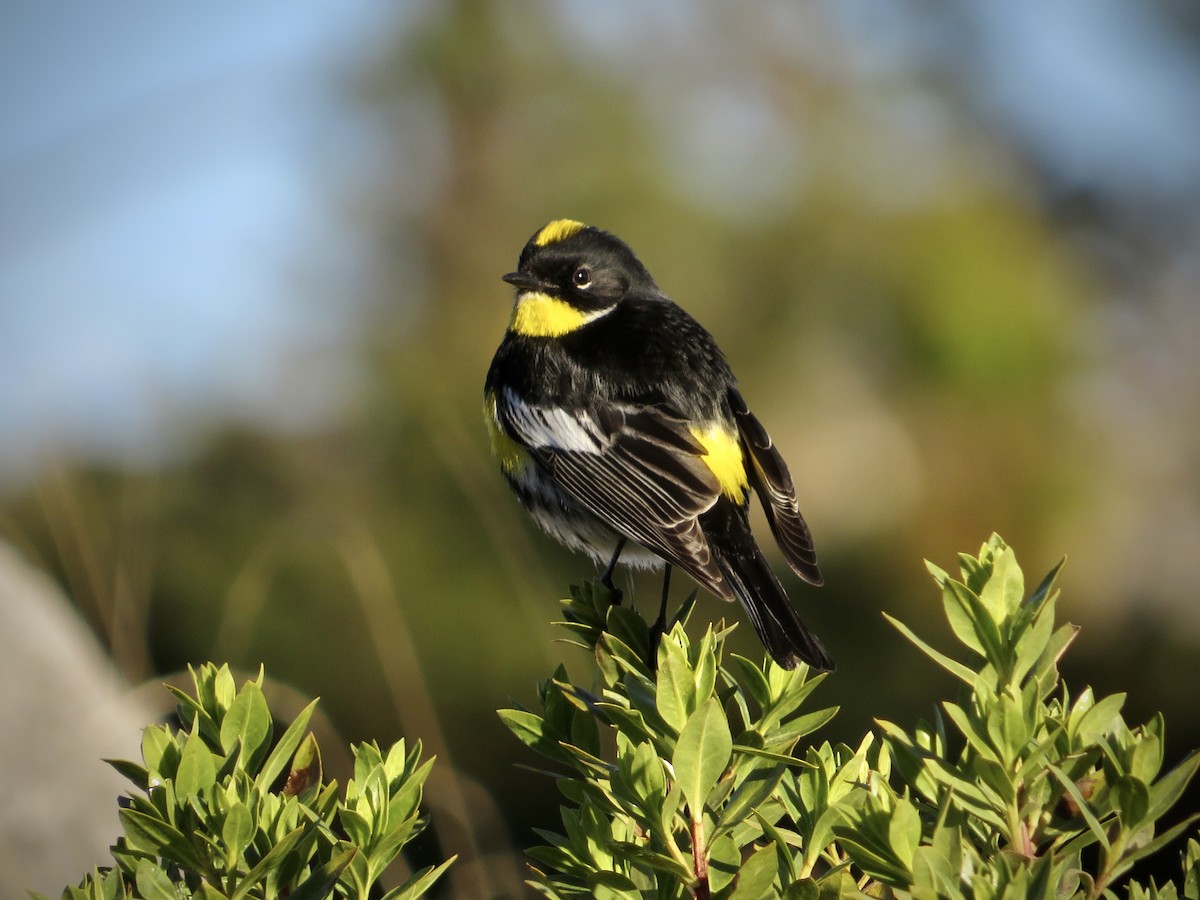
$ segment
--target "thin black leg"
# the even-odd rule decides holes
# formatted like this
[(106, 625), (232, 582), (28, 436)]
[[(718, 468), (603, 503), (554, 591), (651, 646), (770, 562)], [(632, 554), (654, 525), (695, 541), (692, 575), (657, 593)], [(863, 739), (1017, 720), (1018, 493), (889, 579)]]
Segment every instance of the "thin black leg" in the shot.
[(665, 567), (660, 607), (657, 618), (649, 631), (650, 643), (650, 658), (648, 662), (652, 672), (656, 667), (658, 644), (666, 628), (669, 593), (672, 567), (668, 563)]
[(619, 539), (612, 556), (606, 568), (601, 576), (600, 581), (612, 594), (614, 604), (620, 604), (622, 597), (622, 592), (614, 586), (612, 579), (614, 572), (620, 556), (626, 543), (626, 539), (623, 537)]

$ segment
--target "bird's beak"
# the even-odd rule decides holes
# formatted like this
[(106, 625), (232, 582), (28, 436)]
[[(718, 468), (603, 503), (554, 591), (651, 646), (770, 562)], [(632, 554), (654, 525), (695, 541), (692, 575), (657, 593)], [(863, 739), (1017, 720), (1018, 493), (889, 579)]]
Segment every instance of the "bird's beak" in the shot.
[(502, 280), (514, 286), (520, 290), (535, 290), (542, 289), (546, 286), (539, 279), (528, 273), (520, 271), (516, 271), (501, 276)]

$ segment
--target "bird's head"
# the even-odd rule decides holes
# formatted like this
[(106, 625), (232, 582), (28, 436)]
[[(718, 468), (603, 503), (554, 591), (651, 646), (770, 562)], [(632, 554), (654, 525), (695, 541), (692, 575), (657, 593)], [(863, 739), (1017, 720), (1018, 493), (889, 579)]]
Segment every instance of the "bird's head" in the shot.
[(649, 273), (627, 245), (614, 235), (574, 220), (560, 219), (546, 224), (530, 238), (521, 253), (517, 270), (501, 277), (518, 290), (511, 329), (518, 333), (536, 337), (554, 337), (570, 332), (612, 310), (630, 293), (657, 294), (658, 289)]

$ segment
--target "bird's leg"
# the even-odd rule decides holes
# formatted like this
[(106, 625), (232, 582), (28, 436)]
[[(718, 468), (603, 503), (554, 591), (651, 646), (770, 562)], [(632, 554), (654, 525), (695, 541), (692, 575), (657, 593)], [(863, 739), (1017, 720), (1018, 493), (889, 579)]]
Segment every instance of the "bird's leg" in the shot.
[(647, 662), (652, 672), (656, 667), (658, 645), (665, 630), (667, 621), (667, 612), (671, 572), (672, 568), (670, 564), (666, 564), (664, 573), (663, 586), (659, 612), (656, 620), (651, 627), (649, 632), (650, 642), (650, 658)]
[(626, 538), (620, 537), (612, 556), (606, 568), (600, 578), (600, 582), (608, 589), (612, 596), (612, 601), (613, 605), (620, 605), (622, 598), (622, 592), (614, 586), (612, 579), (616, 565), (626, 543)]

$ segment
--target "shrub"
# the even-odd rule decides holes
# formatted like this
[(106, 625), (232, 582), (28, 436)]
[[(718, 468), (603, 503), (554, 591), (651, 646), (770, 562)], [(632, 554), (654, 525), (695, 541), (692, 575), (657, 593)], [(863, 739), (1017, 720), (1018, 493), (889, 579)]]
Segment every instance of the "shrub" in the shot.
[(353, 747), (354, 773), (341, 796), (336, 782), (323, 782), (320, 749), (307, 727), (316, 702), (309, 704), (273, 743), (273, 720), (262, 690), (263, 672), (237, 690), (228, 666), (205, 665), (192, 672), (195, 696), (173, 687), (180, 726), (149, 725), (142, 734), (142, 764), (120, 760), (111, 763), (135, 786), (119, 810), (123, 833), (112, 849), (114, 864), (62, 892), (63, 900), (116, 900), (123, 897), (150, 900), (253, 900), (286, 896), (293, 900), (314, 900), (335, 895), (355, 899), (411, 900), (424, 894), (453, 860), (417, 872), (403, 884), (384, 894), (375, 885), (406, 843), (422, 831), (428, 820), (419, 814), (422, 788), (433, 761), (421, 762), (420, 742), (407, 749), (403, 739), (384, 752), (372, 743)]
[[(710, 628), (693, 643), (678, 620), (653, 648), (649, 625), (595, 581), (575, 590), (565, 605), (566, 628), (595, 658), (590, 684), (572, 684), (561, 667), (539, 687), (540, 711), (506, 710), (500, 714), (516, 736), (546, 759), (565, 801), (560, 830), (538, 832), (544, 843), (531, 849), (535, 887), (547, 897), (673, 898), (854, 897), (860, 896), (1009, 898), (1110, 896), (1132, 865), (1180, 837), (1200, 813), (1164, 829), (1160, 824), (1200, 765), (1196, 752), (1164, 774), (1162, 716), (1132, 729), (1121, 716), (1124, 694), (1097, 698), (1089, 688), (1073, 695), (1060, 680), (1057, 664), (1077, 634), (1073, 625), (1055, 626), (1055, 568), (1028, 597), (1014, 553), (995, 535), (976, 557), (960, 556), (960, 579), (930, 565), (952, 632), (962, 646), (955, 656), (935, 649), (897, 620), (891, 622), (926, 655), (961, 681), (959, 693), (910, 730), (883, 720), (855, 746), (801, 743), (833, 717), (835, 709), (807, 709), (807, 700), (825, 676), (811, 677), (803, 666), (791, 672), (725, 652), (725, 627)], [(1200, 843), (1187, 842), (1182, 885), (1124, 882), (1129, 897), (1200, 898)]]

